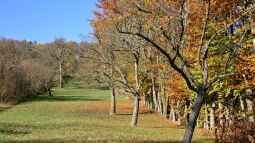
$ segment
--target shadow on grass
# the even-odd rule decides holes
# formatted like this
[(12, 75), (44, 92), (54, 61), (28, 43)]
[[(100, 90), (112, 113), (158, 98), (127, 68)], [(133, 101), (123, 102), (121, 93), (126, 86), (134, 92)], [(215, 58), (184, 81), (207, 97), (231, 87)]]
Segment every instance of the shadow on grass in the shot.
[[(121, 116), (128, 116), (133, 114), (131, 113), (117, 113), (114, 115)], [(153, 114), (153, 112), (149, 111), (145, 111), (143, 112), (139, 112), (140, 115)]]
[(36, 96), (28, 98), (21, 102), (21, 103), (24, 102), (39, 101), (51, 101), (49, 102), (53, 101), (51, 102), (64, 101), (102, 101), (102, 99), (98, 99), (92, 98), (88, 96), (51, 96), (39, 95), (41, 96)]
[[(5, 141), (1, 141), (1, 143), (180, 143), (180, 141), (163, 141), (147, 140), (75, 140), (59, 139), (54, 139), (48, 140), (39, 139), (35, 140), (31, 140), (17, 141), (10, 141), (12, 140)], [(191, 142), (194, 143), (205, 143), (210, 142), (213, 140), (204, 139), (200, 139), (202, 140), (198, 140)]]
[(0, 123), (0, 134), (13, 135), (22, 135), (29, 134), (31, 133), (31, 129), (36, 127), (33, 126), (20, 124), (14, 123)]
[(0, 112), (4, 111), (11, 108), (11, 106), (7, 106), (9, 107), (0, 107)]
[(22, 130), (17, 130), (13, 128), (14, 129), (6, 128), (0, 128), (0, 134), (15, 135), (21, 135), (30, 134), (31, 132), (30, 131)]

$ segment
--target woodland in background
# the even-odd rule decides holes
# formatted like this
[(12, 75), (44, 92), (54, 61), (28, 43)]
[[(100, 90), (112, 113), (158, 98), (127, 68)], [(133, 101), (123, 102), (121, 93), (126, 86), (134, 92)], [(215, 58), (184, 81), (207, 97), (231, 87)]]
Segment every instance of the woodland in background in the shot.
[(35, 42), (27, 41), (20, 41), (8, 39), (0, 39), (0, 54), (1, 52), (0, 60), (0, 101), (3, 103), (17, 103), (24, 100), (28, 97), (36, 96), (37, 95), (47, 93), (47, 95), (53, 96), (51, 88), (58, 86), (61, 88), (70, 80), (74, 77), (75, 71), (78, 71), (79, 61), (79, 51), (80, 43), (69, 41), (65, 41), (65, 39), (60, 38), (51, 43), (44, 44), (40, 44)]

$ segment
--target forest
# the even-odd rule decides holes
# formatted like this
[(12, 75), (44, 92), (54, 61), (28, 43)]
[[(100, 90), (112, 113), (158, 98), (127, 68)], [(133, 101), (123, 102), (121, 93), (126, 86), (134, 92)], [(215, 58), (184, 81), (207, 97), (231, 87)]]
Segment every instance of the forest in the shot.
[[(45, 143), (72, 142), (146, 142), (150, 143), (177, 142), (187, 143), (196, 142), (243, 143), (255, 143), (255, 19), (255, 0), (128, 0), (97, 0), (97, 8), (93, 11), (94, 16), (90, 23), (93, 28), (93, 40), (79, 42), (57, 37), (53, 42), (43, 43), (33, 41), (0, 38), (0, 142), (41, 142)], [(24, 141), (12, 140), (16, 135), (4, 135), (10, 132), (15, 133), (26, 128), (27, 122), (38, 118), (41, 125), (44, 121), (48, 131), (48, 122), (56, 126), (64, 121), (69, 124), (64, 127), (66, 132), (73, 132), (71, 140), (59, 140), (67, 137), (64, 132), (54, 129), (54, 140), (30, 140), (24, 135)], [(24, 109), (28, 107), (27, 118), (8, 121), (9, 129), (6, 120), (20, 116)], [(38, 133), (33, 134), (37, 129), (31, 125), (31, 136), (45, 136)], [(44, 113), (48, 120), (41, 120), (39, 115), (43, 110), (48, 110)], [(39, 113), (36, 117), (28, 117), (34, 112)], [(22, 127), (15, 127), (15, 123), (21, 123)], [(59, 119), (53, 119), (54, 114), (59, 115)], [(39, 106), (44, 108), (39, 110)]]

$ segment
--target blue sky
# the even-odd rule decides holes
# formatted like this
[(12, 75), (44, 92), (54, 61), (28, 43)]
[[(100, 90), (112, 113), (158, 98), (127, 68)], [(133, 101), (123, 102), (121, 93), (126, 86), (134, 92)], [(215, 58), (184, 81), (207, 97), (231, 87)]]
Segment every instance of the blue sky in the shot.
[(66, 38), (67, 40), (71, 40), (80, 41), (82, 36), (82, 39), (89, 39), (89, 35), (92, 31), (89, 22), (93, 17), (93, 10), (95, 10), (96, 4), (96, 0), (0, 0), (0, 37), (2, 37), (20, 40), (29, 40), (41, 42), (49, 42), (54, 40), (55, 38), (60, 37)]

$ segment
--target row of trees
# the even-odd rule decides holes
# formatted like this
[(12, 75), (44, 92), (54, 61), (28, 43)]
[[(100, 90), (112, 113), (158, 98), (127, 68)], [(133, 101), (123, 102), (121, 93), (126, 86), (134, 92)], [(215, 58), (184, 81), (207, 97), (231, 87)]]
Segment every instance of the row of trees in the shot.
[[(106, 81), (112, 90), (112, 98), (111, 115), (116, 112), (115, 98), (116, 94), (116, 89), (121, 89), (131, 94), (134, 100), (131, 126), (137, 126), (138, 120), (140, 101), (143, 100), (145, 105), (150, 109), (163, 115), (180, 125), (186, 125), (186, 130), (182, 142), (188, 143), (191, 142), (194, 130), (197, 124), (215, 132), (216, 137), (220, 138), (221, 140), (234, 137), (238, 138), (239, 135), (231, 131), (227, 135), (223, 128), (233, 126), (236, 120), (239, 123), (251, 123), (254, 127), (254, 93), (253, 89), (254, 79), (254, 46), (253, 41), (254, 35), (254, 14), (255, 8), (253, 0), (234, 0), (230, 1), (220, 0), (202, 0), (204, 1), (183, 0), (177, 1), (173, 0), (142, 0), (138, 1), (134, 0), (98, 0), (98, 9), (95, 13), (95, 18), (92, 23), (97, 41), (93, 46), (89, 46), (86, 57), (92, 61), (97, 68), (95, 73), (101, 74), (101, 80)], [(255, 137), (252, 133), (247, 134), (241, 139), (248, 141)], [(224, 130), (218, 130), (221, 128), (215, 126), (220, 126)]]
[[(7, 39), (0, 39), (0, 54), (1, 52), (0, 61), (0, 100), (2, 103), (13, 102), (15, 103), (27, 97), (33, 96), (47, 92), (51, 97), (52, 95), (51, 87), (58, 85), (62, 88), (64, 82), (63, 78), (66, 76), (71, 74), (76, 69), (73, 67), (77, 65), (74, 55), (77, 54), (75, 49), (78, 48), (78, 44), (74, 42), (67, 42), (63, 39), (56, 39), (54, 42), (45, 44), (38, 44), (34, 42), (26, 41), (19, 41)], [(55, 82), (59, 80), (59, 84)]]

